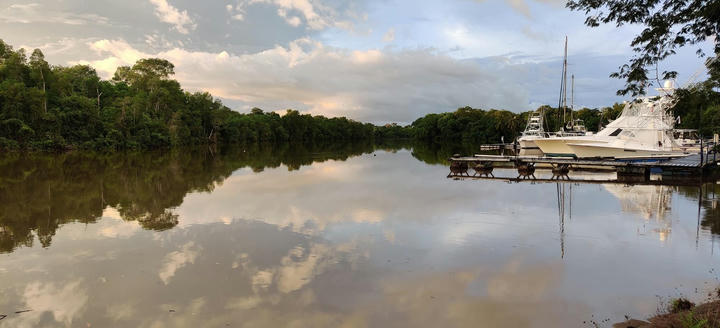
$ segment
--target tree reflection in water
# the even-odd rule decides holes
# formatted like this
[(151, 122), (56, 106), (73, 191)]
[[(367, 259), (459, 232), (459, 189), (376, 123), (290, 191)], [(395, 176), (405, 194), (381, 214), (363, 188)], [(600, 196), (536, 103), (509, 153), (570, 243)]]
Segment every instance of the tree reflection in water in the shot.
[(100, 219), (105, 208), (114, 207), (125, 221), (137, 221), (145, 229), (160, 231), (172, 228), (178, 224), (178, 217), (172, 210), (181, 204), (186, 194), (192, 192), (210, 192), (237, 169), (248, 167), (257, 172), (285, 165), (290, 170), (296, 170), (305, 165), (328, 160), (345, 160), (350, 157), (372, 152), (378, 147), (398, 149), (397, 145), (377, 146), (371, 143), (337, 143), (329, 145), (303, 144), (269, 145), (265, 144), (219, 149), (200, 148), (163, 152), (125, 153), (102, 154), (78, 152), (58, 154), (8, 154), (0, 158), (0, 253), (11, 252), (21, 246), (32, 247), (35, 234), (43, 247), (49, 247), (58, 227), (69, 222), (93, 223)]
[(698, 230), (698, 234), (701, 227), (704, 230), (708, 230), (713, 234), (720, 234), (720, 208), (719, 204), (720, 186), (715, 183), (706, 183), (701, 186), (689, 187), (677, 187), (677, 192), (688, 198), (693, 199), (698, 202), (698, 219), (699, 223)]
[[(36, 236), (43, 247), (49, 247), (58, 227), (69, 222), (93, 223), (101, 218), (105, 209), (112, 206), (123, 220), (136, 222), (145, 229), (159, 231), (174, 228), (180, 219), (172, 210), (181, 205), (186, 194), (193, 192), (211, 192), (237, 169), (248, 168), (255, 172), (261, 172), (266, 168), (276, 168), (283, 165), (292, 171), (313, 163), (329, 160), (341, 160), (378, 150), (394, 151), (405, 148), (410, 149), (414, 158), (425, 163), (447, 165), (447, 159), (455, 153), (468, 154), (475, 153), (472, 145), (462, 144), (448, 145), (429, 143), (395, 141), (380, 143), (284, 144), (277, 145), (263, 144), (217, 149), (202, 147), (165, 152), (122, 153), (104, 154), (77, 152), (58, 154), (4, 154), (0, 159), (0, 253), (11, 252), (19, 247), (33, 245)], [(700, 203), (700, 225), (714, 234), (720, 233), (720, 211), (716, 195), (720, 188), (714, 184), (705, 184), (702, 188), (702, 199)], [(666, 187), (697, 201), (701, 193), (699, 187)]]

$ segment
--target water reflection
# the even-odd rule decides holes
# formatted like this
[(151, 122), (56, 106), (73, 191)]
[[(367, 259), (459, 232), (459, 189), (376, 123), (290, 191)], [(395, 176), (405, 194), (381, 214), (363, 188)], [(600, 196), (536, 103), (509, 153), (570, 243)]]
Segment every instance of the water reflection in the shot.
[[(560, 246), (561, 252), (561, 258), (564, 258), (565, 254), (565, 223), (566, 209), (569, 209), (569, 219), (573, 218), (572, 217), (572, 184), (557, 183), (556, 186), (557, 196), (557, 200), (559, 223)], [(565, 204), (567, 199), (567, 205)]]
[[(657, 235), (660, 241), (665, 241), (671, 232), (672, 220), (668, 217), (671, 212), (671, 204), (673, 191), (671, 186), (655, 185), (638, 185), (604, 184), (604, 188), (619, 200), (622, 210), (630, 213), (634, 213), (649, 223), (653, 222), (654, 227), (651, 232)], [(648, 233), (646, 230), (638, 233)]]
[(718, 207), (718, 197), (717, 195), (720, 190), (720, 185), (716, 184), (707, 184), (693, 188), (691, 187), (677, 188), (679, 193), (689, 198), (699, 200), (698, 217), (699, 222), (702, 228), (714, 234), (720, 234), (720, 210)]
[[(440, 165), (445, 151), (432, 145), (348, 145), (331, 149), (321, 147), (200, 150), (162, 154), (92, 156), (80, 154), (3, 158), (0, 173), (0, 222), (4, 252), (0, 257), (0, 307), (0, 327), (81, 326), (173, 327), (278, 326), (322, 327), (491, 326), (536, 327), (579, 326), (592, 318), (622, 319), (626, 313), (639, 318), (655, 312), (656, 296), (680, 291), (689, 293), (715, 279), (714, 240), (717, 224), (715, 187), (628, 186), (620, 184), (582, 184), (567, 181), (508, 183), (500, 180), (460, 181), (445, 178), (448, 166)], [(498, 177), (516, 174), (516, 170), (496, 170)], [(550, 174), (543, 170), (535, 173), (541, 178)]]
[(242, 148), (232, 148), (220, 150), (196, 149), (162, 153), (96, 154), (83, 153), (47, 154), (10, 154), (0, 160), (0, 217), (0, 253), (12, 251), (19, 246), (32, 246), (34, 241), (33, 231), (43, 247), (49, 247), (59, 226), (69, 222), (93, 223), (103, 217), (103, 211), (108, 207), (113, 208), (124, 221), (136, 221), (145, 229), (160, 231), (172, 228), (178, 224), (178, 217), (172, 210), (182, 203), (186, 194), (190, 192), (211, 192), (237, 169), (248, 167), (254, 172), (261, 172), (266, 168), (274, 168), (285, 165), (289, 171), (298, 170), (301, 166), (328, 160), (344, 160), (349, 157), (373, 151), (375, 147), (371, 144), (348, 143), (322, 147), (313, 145), (258, 145)]

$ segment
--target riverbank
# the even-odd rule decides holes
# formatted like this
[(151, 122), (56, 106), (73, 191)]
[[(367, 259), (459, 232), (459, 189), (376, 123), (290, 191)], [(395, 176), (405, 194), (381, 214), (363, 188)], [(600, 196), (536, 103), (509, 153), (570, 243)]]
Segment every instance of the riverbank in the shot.
[(624, 322), (614, 324), (612, 328), (703, 328), (720, 327), (720, 300), (716, 299), (696, 306), (692, 303), (682, 298), (674, 300), (669, 308), (667, 313), (655, 315), (646, 321), (642, 320), (630, 319)]

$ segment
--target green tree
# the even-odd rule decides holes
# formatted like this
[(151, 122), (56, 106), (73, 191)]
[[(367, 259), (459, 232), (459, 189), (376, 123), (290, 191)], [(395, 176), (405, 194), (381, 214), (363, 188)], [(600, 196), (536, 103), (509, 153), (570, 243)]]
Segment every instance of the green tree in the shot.
[(46, 76), (49, 76), (50, 72), (50, 68), (41, 50), (35, 49), (32, 54), (30, 58), (29, 64), (32, 70), (31, 76), (35, 81), (37, 85), (41, 87), (43, 94), (43, 112), (47, 114), (47, 106), (46, 83)]
[[(657, 72), (658, 63), (676, 53), (677, 49), (687, 45), (694, 45), (710, 39), (714, 41), (714, 53), (717, 58), (720, 53), (720, 23), (720, 0), (569, 0), (566, 6), (572, 10), (583, 11), (587, 16), (585, 24), (594, 27), (604, 24), (612, 23), (619, 27), (625, 24), (637, 24), (645, 27), (632, 41), (631, 46), (638, 55), (630, 59), (629, 63), (621, 66), (618, 72), (612, 73), (612, 77), (626, 79), (625, 88), (618, 91), (619, 95), (631, 94), (635, 96), (645, 93), (645, 89), (660, 79), (669, 79), (677, 77), (676, 71), (664, 71), (654, 76), (651, 71)], [(698, 56), (704, 56), (703, 50), (698, 49)]]

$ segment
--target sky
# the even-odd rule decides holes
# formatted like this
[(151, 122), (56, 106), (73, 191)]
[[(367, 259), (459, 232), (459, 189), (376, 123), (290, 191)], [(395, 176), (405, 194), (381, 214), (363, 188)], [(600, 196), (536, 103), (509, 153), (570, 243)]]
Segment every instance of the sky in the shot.
[[(633, 55), (630, 42), (641, 26), (616, 26), (585, 27), (583, 14), (565, 9), (563, 0), (357, 0), (129, 0), (125, 1), (105, 0), (0, 0), (0, 38), (17, 48), (41, 49), (50, 63), (62, 65), (85, 64), (93, 66), (102, 77), (110, 78), (118, 66), (131, 65), (140, 58), (153, 57), (165, 58), (175, 64), (175, 78), (189, 91), (209, 91), (234, 110), (246, 113), (253, 107), (282, 112), (291, 107), (305, 113), (345, 117), (375, 123), (408, 123), (425, 114), (450, 111), (466, 106), (485, 109), (505, 109), (518, 112), (534, 109), (543, 104), (558, 105), (564, 37), (568, 37), (569, 75), (575, 75), (575, 106), (602, 107), (631, 98), (615, 96), (623, 81), (607, 77)], [(660, 70), (678, 70), (677, 84), (682, 85), (703, 65), (694, 53), (697, 48), (687, 48), (660, 65)]]

